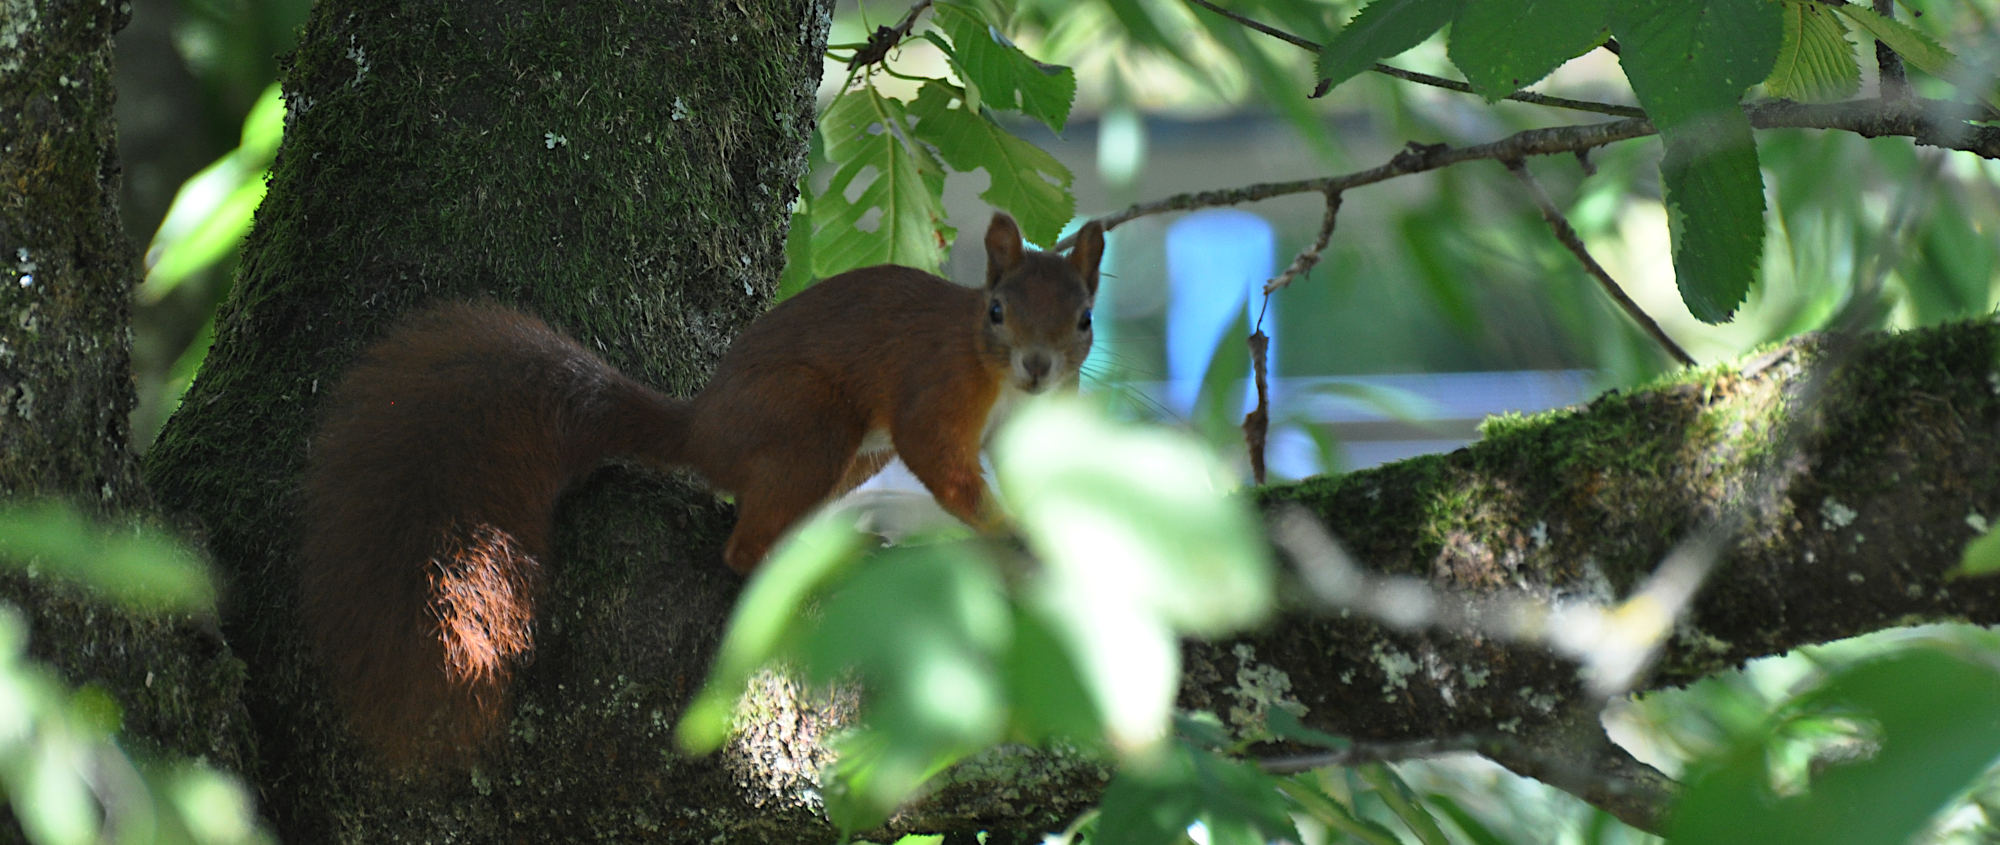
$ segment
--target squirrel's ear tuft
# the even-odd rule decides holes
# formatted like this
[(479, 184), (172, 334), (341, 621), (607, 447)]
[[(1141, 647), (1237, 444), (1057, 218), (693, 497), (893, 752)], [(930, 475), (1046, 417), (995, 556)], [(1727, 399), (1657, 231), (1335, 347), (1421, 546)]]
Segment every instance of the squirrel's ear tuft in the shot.
[(1104, 249), (1104, 228), (1098, 220), (1090, 220), (1076, 233), (1075, 242), (1068, 259), (1074, 269), (1084, 281), (1089, 292), (1094, 296), (1098, 286), (1098, 270)]
[(989, 226), (985, 239), (985, 243), (988, 259), (987, 286), (992, 286), (1002, 274), (1011, 269), (1021, 261), (1023, 253), (1022, 237), (1016, 223), (1012, 217), (1003, 212), (996, 212)]

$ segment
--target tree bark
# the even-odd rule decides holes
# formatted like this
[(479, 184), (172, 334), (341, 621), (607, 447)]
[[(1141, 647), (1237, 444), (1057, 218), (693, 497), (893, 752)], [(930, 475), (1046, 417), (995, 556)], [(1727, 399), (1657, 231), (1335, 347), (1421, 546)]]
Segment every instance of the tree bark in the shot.
[[(1358, 560), (1375, 571), (1421, 578), (1449, 605), (1513, 596), (1553, 608), (1582, 601), (1608, 606), (1629, 596), (1679, 545), (1708, 534), (1724, 540), (1714, 569), (1635, 691), (1681, 686), (1758, 657), (1898, 626), (1945, 621), (2000, 622), (2000, 578), (1953, 578), (1964, 548), (2000, 509), (2000, 406), (1994, 370), (2000, 331), (1989, 321), (1854, 338), (1807, 336), (1744, 363), (1691, 371), (1669, 384), (1597, 399), (1582, 409), (1488, 422), (1481, 442), (1452, 454), (1418, 458), (1370, 471), (1260, 491), (1264, 509), (1303, 508), (1325, 524)], [(1257, 715), (1246, 703), (1273, 695), (1245, 680), (1278, 677), (1281, 697), (1305, 708), (1307, 726), (1368, 741), (1464, 736), (1499, 761), (1605, 804), (1611, 796), (1587, 794), (1602, 772), (1630, 761), (1608, 747), (1596, 723), (1603, 701), (1585, 691), (1576, 664), (1535, 643), (1509, 642), (1484, 632), (1442, 629), (1400, 631), (1371, 619), (1303, 601), (1284, 622), (1238, 642), (1191, 645), (1183, 703), (1224, 714)], [(1618, 813), (1634, 823), (1661, 809), (1655, 804)], [(1564, 759), (1577, 777), (1564, 784)]]
[(120, 4), (35, 2), (11, 6), (0, 26), (0, 138), (6, 139), (0, 166), (0, 269), (0, 375), (0, 495), (62, 496), (99, 509), (122, 509), (144, 500), (130, 446), (129, 416), (134, 400), (130, 379), (129, 293), (138, 277), (132, 248), (118, 222), (119, 184), (110, 57), (110, 37), (126, 20)]
[[(134, 252), (119, 222), (120, 171), (116, 151), (111, 58), (111, 36), (125, 21), (130, 6), (116, 2), (35, 2), (9, 3), (0, 18), (0, 503), (58, 498), (92, 517), (119, 520), (147, 519), (152, 500), (140, 483), (128, 421), (134, 402), (130, 365), (129, 294), (139, 277)], [(79, 588), (8, 567), (0, 575), (0, 597), (27, 613), (31, 654), (54, 665), (70, 685), (92, 683), (117, 698), (126, 740), (144, 753), (202, 757), (233, 770), (249, 769), (247, 722), (240, 704), (242, 667), (218, 637), (212, 620), (139, 614), (104, 602)]]
[(538, 613), (534, 664), (524, 672), (505, 746), (470, 776), (401, 781), (372, 768), (339, 723), (298, 636), (293, 570), (298, 534), (296, 487), (318, 398), (358, 350), (411, 308), (430, 299), (499, 299), (543, 316), (631, 375), (675, 395), (697, 389), (737, 328), (765, 307), (781, 267), (789, 204), (803, 175), (830, 6), (822, 0), (696, 0), (682, 3), (334, 2), (316, 7), (286, 72), (287, 133), (208, 362), (148, 460), (148, 478), (161, 499), (201, 518), (229, 587), (222, 622), (249, 664), (248, 702), (257, 733), (265, 809), (285, 839), (561, 841), (581, 838), (758, 841), (826, 840), (801, 771), (769, 782), (745, 777), (741, 758), (684, 759), (671, 750), (671, 720), (697, 686), (740, 583), (716, 564), (728, 511), (696, 484), (619, 469), (596, 474), (565, 500), (550, 588)]

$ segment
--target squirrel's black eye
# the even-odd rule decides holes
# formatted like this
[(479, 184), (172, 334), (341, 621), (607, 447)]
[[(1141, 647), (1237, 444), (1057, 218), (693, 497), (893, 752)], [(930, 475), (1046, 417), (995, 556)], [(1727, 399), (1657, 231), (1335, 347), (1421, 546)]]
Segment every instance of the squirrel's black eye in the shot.
[(1078, 331), (1086, 331), (1090, 330), (1092, 323), (1092, 308), (1086, 307), (1081, 314), (1078, 326)]
[(993, 299), (990, 304), (988, 315), (991, 323), (998, 325), (1002, 323), (1004, 318), (1002, 303), (997, 299)]

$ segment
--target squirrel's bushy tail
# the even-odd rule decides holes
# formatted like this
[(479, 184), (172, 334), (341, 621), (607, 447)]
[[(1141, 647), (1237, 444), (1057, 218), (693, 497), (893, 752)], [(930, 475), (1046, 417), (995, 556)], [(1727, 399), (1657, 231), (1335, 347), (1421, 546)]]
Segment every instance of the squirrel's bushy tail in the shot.
[[(687, 405), (640, 386), (534, 318), (495, 306), (460, 304), (423, 311), (368, 349), (327, 397), (304, 483), (301, 600), (304, 631), (329, 674), (333, 692), (360, 737), (396, 766), (463, 757), (483, 744), (505, 716), (511, 676), (531, 655), (536, 599), (544, 577), (556, 500), (565, 485), (612, 454), (634, 453), (654, 464), (677, 457), (687, 422)], [(646, 409), (645, 422), (609, 428), (600, 423), (607, 413), (629, 421), (634, 407)]]

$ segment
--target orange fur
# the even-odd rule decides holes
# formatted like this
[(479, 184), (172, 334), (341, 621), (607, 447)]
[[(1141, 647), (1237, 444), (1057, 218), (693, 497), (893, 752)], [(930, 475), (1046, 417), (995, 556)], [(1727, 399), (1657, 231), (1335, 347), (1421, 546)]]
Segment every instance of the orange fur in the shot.
[(419, 312), (367, 350), (329, 395), (306, 472), (301, 587), (304, 625), (358, 734), (394, 765), (462, 758), (486, 742), (505, 715), (511, 674), (531, 656), (536, 594), (543, 580), (556, 499), (567, 485), (616, 454), (665, 468), (686, 464), (738, 498), (738, 522), (724, 555), (731, 568), (748, 573), (781, 535), (811, 509), (872, 476), (889, 459), (883, 437), (947, 510), (979, 528), (996, 522), (977, 456), (1002, 393), (1036, 392), (1073, 382), (1091, 343), (1087, 312), (1095, 293), (1103, 230), (1089, 223), (1068, 258), (1024, 250), (1012, 219), (997, 214), (985, 240), (990, 264), (984, 288), (962, 287), (920, 270), (884, 265), (831, 277), (784, 302), (750, 325), (727, 352), (709, 386), (691, 400), (673, 400), (631, 380), (535, 318), (492, 305), (454, 304)]

